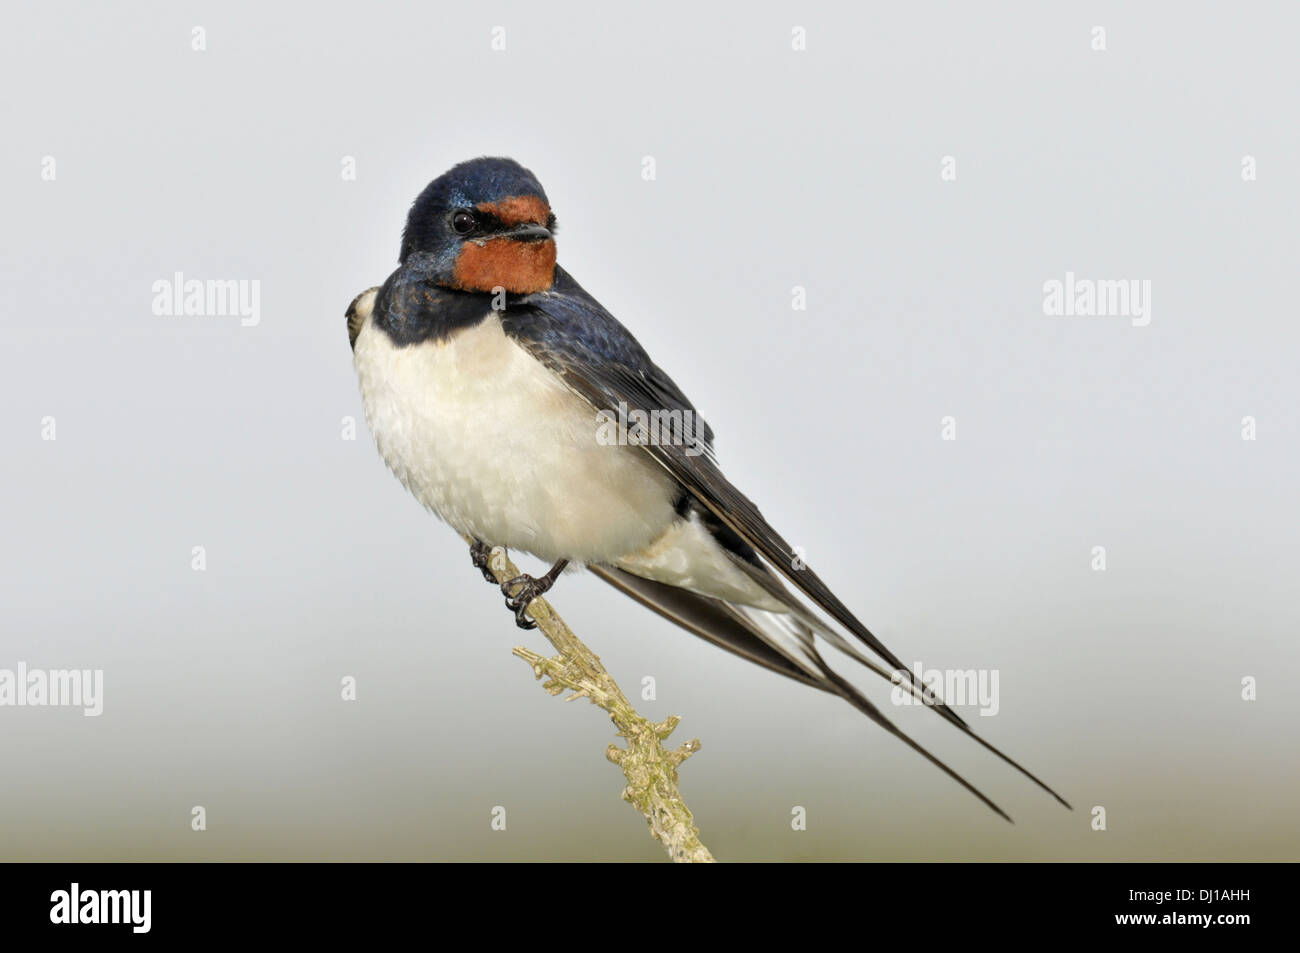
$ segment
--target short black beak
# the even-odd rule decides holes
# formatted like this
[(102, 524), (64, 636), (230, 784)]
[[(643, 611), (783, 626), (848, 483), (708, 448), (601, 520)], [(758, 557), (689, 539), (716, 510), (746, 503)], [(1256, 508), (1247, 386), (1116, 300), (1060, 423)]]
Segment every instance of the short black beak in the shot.
[(500, 233), (500, 236), (523, 242), (542, 242), (552, 238), (552, 234), (549, 229), (542, 225), (524, 223)]

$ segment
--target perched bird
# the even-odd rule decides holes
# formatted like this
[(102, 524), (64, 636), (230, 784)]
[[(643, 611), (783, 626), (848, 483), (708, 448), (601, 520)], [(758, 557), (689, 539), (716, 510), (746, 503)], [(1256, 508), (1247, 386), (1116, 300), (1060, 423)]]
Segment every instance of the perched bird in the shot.
[[(722, 473), (712, 452), (713, 434), (698, 418), (687, 396), (651, 359), (630, 333), (556, 262), (556, 221), (545, 192), (533, 174), (509, 158), (480, 158), (461, 163), (431, 182), (412, 203), (403, 233), (398, 267), (382, 285), (359, 294), (346, 315), (367, 422), (384, 461), (413, 496), (457, 531), (472, 538), (471, 559), (491, 583), (488, 554), (496, 546), (528, 552), (553, 565), (541, 577), (522, 575), (500, 586), (519, 626), (530, 627), (528, 603), (551, 588), (567, 565), (579, 563), (642, 604), (708, 641), (790, 678), (844, 699), (928, 759), (1008, 821), (1007, 815), (962, 777), (902, 732), (857, 688), (828, 665), (817, 647), (818, 638), (930, 703), (934, 710), (1067, 805), (1053, 790), (973, 732), (963, 720), (908, 674), (906, 666), (853, 615)], [(787, 580), (826, 615), (823, 619), (789, 589)]]

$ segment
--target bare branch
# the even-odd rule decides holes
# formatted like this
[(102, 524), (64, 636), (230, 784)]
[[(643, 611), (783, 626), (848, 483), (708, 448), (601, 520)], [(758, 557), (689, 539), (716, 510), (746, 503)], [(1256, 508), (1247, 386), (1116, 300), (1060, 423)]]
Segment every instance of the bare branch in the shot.
[[(527, 613), (559, 654), (549, 658), (523, 647), (515, 647), (512, 653), (529, 663), (537, 679), (544, 679), (543, 688), (551, 694), (572, 693), (568, 699), (585, 698), (608, 713), (619, 734), (627, 743), (626, 749), (610, 744), (605, 756), (622, 769), (627, 781), (622, 797), (634, 805), (646, 818), (653, 836), (661, 842), (674, 862), (714, 862), (713, 856), (701, 842), (693, 817), (678, 791), (678, 766), (701, 747), (697, 738), (670, 750), (663, 745), (681, 719), (674, 715), (661, 722), (651, 722), (636, 711), (597, 656), (575, 634), (543, 598), (532, 601)], [(504, 582), (521, 574), (502, 548), (493, 549), (489, 565), (498, 582)]]

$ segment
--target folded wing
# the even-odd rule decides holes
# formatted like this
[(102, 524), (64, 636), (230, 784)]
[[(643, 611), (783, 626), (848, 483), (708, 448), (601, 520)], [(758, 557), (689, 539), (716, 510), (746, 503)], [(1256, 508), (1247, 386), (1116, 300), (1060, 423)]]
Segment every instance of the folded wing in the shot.
[[(935, 711), (1069, 807), (1068, 803), (1035, 776), (983, 739), (927, 688), (918, 684), (902, 661), (868, 630), (763, 518), (757, 507), (725, 478), (712, 455), (712, 432), (704, 425), (698, 442), (650, 441), (642, 446), (682, 486), (684, 518), (697, 518), (707, 525), (738, 570), (767, 595), (759, 600), (742, 596), (724, 599), (644, 577), (640, 568), (591, 567), (606, 581), (695, 634), (781, 674), (839, 696), (943, 770), (1004, 818), (1006, 814), (955, 772), (906, 736), (852, 685), (826, 664), (815, 647), (814, 632), (886, 679), (908, 678), (903, 687), (926, 699)], [(507, 334), (566, 382), (568, 387), (598, 411), (696, 411), (681, 390), (650, 358), (626, 329), (562, 270), (558, 269), (554, 288), (510, 303), (501, 320)], [(819, 619), (790, 593), (773, 571), (789, 581), (845, 631), (884, 661), (884, 668), (866, 657), (836, 629)]]

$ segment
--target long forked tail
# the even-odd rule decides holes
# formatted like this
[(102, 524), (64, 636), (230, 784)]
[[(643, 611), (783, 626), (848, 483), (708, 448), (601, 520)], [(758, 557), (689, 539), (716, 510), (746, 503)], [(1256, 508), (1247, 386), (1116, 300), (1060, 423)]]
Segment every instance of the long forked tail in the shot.
[(1071, 805), (1039, 778), (973, 731), (966, 723), (913, 682), (896, 679), (892, 673), (843, 642), (842, 638), (794, 604), (790, 615), (780, 615), (735, 604), (644, 578), (610, 566), (591, 565), (590, 570), (612, 586), (686, 630), (730, 652), (808, 686), (837, 695), (944, 772), (1002, 818), (1012, 820), (1000, 807), (944, 762), (908, 736), (855, 687), (827, 664), (813, 644), (814, 630), (865, 667), (935, 709), (938, 713), (1071, 810)]

